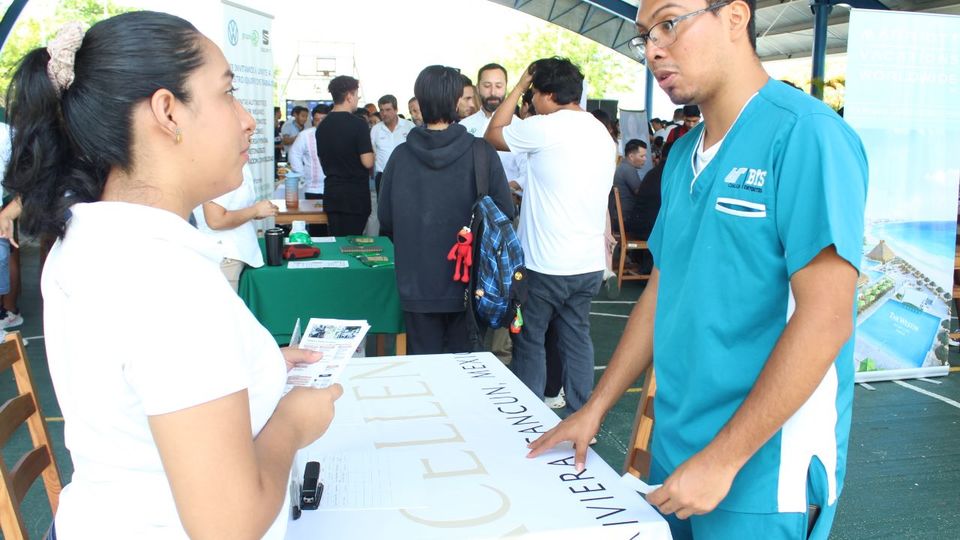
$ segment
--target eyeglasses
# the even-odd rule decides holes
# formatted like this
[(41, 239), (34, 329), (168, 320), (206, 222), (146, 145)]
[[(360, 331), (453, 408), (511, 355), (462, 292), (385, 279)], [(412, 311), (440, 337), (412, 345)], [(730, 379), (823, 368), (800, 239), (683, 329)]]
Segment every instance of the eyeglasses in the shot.
[(681, 21), (695, 17), (701, 14), (719, 9), (733, 2), (735, 0), (722, 0), (705, 8), (655, 24), (646, 32), (631, 39), (628, 45), (638, 59), (642, 63), (646, 62), (645, 54), (647, 43), (651, 42), (658, 47), (663, 48), (671, 46), (677, 39), (676, 27)]

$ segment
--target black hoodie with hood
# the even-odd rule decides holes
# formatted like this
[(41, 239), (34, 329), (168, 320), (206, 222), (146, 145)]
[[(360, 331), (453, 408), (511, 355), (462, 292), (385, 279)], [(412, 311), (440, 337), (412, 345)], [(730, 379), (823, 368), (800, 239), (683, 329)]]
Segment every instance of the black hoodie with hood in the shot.
[[(473, 136), (457, 123), (444, 130), (429, 130), (421, 126), (411, 131), (405, 142), (395, 148), (384, 170), (378, 204), (378, 216), (382, 231), (392, 235), (395, 246), (397, 283), (402, 310), (415, 313), (450, 313), (464, 310), (465, 283), (454, 281), (455, 263), (446, 259), (461, 228), (470, 224), (472, 207), (477, 197), (474, 172)], [(489, 194), (498, 207), (511, 219), (514, 215), (514, 208), (508, 184), (498, 155), (489, 143), (483, 142), (483, 153), (489, 163)]]

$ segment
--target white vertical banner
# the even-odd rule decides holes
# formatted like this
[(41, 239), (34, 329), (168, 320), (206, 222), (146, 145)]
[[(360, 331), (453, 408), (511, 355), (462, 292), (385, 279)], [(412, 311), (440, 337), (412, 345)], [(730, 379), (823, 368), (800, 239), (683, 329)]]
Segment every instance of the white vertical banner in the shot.
[(258, 198), (266, 198), (273, 192), (275, 167), (274, 161), (273, 100), (274, 80), (271, 35), (273, 16), (227, 0), (223, 0), (223, 25), (221, 46), (235, 76), (236, 97), (256, 121), (257, 126), (249, 153), (250, 158), (249, 165), (254, 177), (257, 188)]
[(651, 151), (652, 147), (649, 134), (647, 111), (633, 111), (620, 109), (619, 113), (621, 138), (619, 150), (620, 154), (625, 156), (624, 147), (632, 139), (637, 139), (642, 141), (647, 144), (648, 153), (647, 154), (648, 158), (643, 167), (638, 170), (641, 177), (653, 168), (652, 161), (652, 155)]
[(948, 334), (952, 298), (960, 170), (960, 106), (960, 17), (895, 11), (852, 10), (850, 18), (844, 119), (859, 133), (868, 155), (870, 176), (858, 302), (855, 360), (857, 382), (948, 374)]

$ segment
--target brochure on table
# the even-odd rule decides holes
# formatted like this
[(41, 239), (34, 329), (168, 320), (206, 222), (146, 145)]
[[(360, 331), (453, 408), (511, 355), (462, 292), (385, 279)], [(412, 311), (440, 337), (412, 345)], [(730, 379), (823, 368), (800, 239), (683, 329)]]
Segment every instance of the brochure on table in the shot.
[(324, 492), (318, 510), (306, 511), (289, 525), (287, 538), (377, 538), (458, 539), (517, 537), (525, 538), (670, 539), (667, 523), (643, 498), (594, 452), (589, 449), (585, 470), (577, 474), (571, 444), (563, 445), (535, 459), (527, 458), (527, 444), (555, 425), (560, 419), (517, 379), (496, 357), (488, 353), (466, 354), (355, 359), (345, 366), (340, 381), (344, 388), (333, 423), (323, 438), (301, 451), (297, 462), (320, 461)]

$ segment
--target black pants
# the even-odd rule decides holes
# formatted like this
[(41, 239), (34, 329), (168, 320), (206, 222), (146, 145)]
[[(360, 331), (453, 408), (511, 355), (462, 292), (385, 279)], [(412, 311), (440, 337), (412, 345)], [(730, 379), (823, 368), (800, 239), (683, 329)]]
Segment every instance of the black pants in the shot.
[(407, 335), (407, 354), (413, 355), (424, 354), (435, 354), (465, 352), (469, 351), (466, 317), (464, 312), (446, 313), (418, 313), (403, 311)]
[(351, 236), (362, 235), (367, 223), (369, 214), (353, 214), (328, 212), (328, 228), (330, 236)]
[(383, 173), (378, 171), (375, 175), (375, 185), (376, 193), (378, 197), (379, 202), (379, 198), (382, 180)]
[[(328, 236), (328, 226), (324, 224), (307, 224), (307, 230), (311, 237), (319, 237)], [(323, 200), (323, 193), (314, 193), (304, 192), (303, 196), (304, 200)]]

